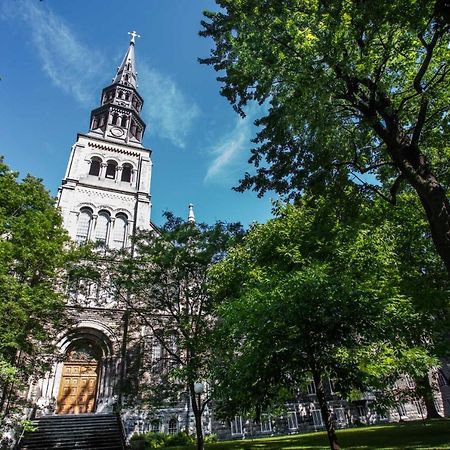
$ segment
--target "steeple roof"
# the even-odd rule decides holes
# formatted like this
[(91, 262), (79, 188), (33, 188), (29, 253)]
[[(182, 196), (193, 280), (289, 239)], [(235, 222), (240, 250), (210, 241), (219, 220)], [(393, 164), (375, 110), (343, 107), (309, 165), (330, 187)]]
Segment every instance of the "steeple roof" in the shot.
[(130, 43), (121, 65), (118, 69), (116, 75), (111, 84), (102, 90), (101, 101), (101, 105), (91, 112), (91, 119), (90, 134), (100, 136), (108, 140), (116, 142), (121, 141), (131, 145), (135, 145), (142, 146), (142, 140), (146, 125), (140, 116), (143, 105), (143, 100), (137, 91), (137, 85), (135, 65), (135, 38), (139, 36), (135, 31), (129, 33), (131, 37)]
[(113, 83), (117, 83), (132, 87), (137, 88), (137, 76), (135, 62), (135, 53), (134, 49), (135, 43), (135, 38), (140, 37), (135, 31), (127, 33), (131, 35), (129, 47), (120, 66), (118, 68), (117, 73), (114, 79), (113, 78)]

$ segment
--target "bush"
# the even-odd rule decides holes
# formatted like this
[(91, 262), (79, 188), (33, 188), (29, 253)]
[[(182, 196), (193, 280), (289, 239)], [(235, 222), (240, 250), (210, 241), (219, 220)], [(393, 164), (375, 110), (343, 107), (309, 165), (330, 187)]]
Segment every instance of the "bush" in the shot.
[(176, 434), (172, 435), (156, 432), (150, 432), (143, 434), (134, 434), (130, 439), (130, 447), (134, 450), (146, 450), (165, 447), (190, 445), (195, 443), (195, 439), (191, 436), (184, 432), (180, 432)]
[(190, 435), (185, 432), (182, 431), (169, 437), (167, 443), (166, 441), (166, 446), (181, 446), (193, 444), (195, 443), (195, 439)]
[(218, 442), (218, 438), (217, 434), (209, 434), (204, 436), (204, 443), (213, 443)]
[(130, 439), (130, 448), (134, 450), (145, 450), (148, 448), (146, 443), (145, 440), (144, 435), (134, 434), (133, 434)]
[(130, 445), (133, 450), (145, 450), (159, 448), (166, 446), (170, 438), (170, 436), (163, 433), (148, 432), (143, 434), (134, 434), (130, 439)]

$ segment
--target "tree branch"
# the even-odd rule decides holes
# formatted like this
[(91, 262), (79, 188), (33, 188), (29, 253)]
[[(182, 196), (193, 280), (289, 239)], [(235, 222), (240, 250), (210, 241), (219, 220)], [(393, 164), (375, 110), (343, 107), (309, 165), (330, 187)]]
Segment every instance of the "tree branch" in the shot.
[(422, 93), (423, 91), (422, 81), (424, 76), (427, 71), (431, 61), (433, 54), (434, 49), (441, 35), (441, 32), (438, 28), (434, 33), (429, 45), (425, 40), (423, 33), (419, 33), (418, 37), (422, 44), (426, 52), (425, 57), (414, 79), (413, 84), (414, 88), (418, 93)]
[(422, 130), (426, 119), (426, 115), (428, 107), (429, 102), (427, 98), (423, 97), (422, 96), (420, 108), (418, 115), (417, 121), (416, 123), (411, 141), (411, 146), (417, 147), (419, 142)]

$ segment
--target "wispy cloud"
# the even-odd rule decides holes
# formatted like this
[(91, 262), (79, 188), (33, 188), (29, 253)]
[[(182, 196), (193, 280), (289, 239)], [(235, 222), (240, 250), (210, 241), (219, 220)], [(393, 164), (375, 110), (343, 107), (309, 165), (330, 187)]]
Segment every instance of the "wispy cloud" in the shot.
[(32, 42), (35, 47), (43, 69), (56, 86), (72, 96), (83, 105), (92, 104), (92, 87), (98, 79), (104, 68), (104, 57), (96, 51), (82, 44), (72, 29), (44, 3), (31, 0), (17, 0), (2, 8), (2, 18), (15, 18), (22, 19), (28, 25), (31, 35)]
[(255, 131), (254, 120), (261, 115), (262, 109), (258, 107), (251, 107), (244, 118), (238, 116), (234, 125), (231, 131), (220, 138), (216, 146), (212, 148), (210, 152), (213, 157), (208, 167), (204, 180), (205, 183), (213, 182), (216, 183), (223, 183), (236, 182), (238, 176), (242, 174), (242, 168), (245, 165), (249, 155), (248, 151), (252, 146), (251, 140), (254, 136)]
[(187, 98), (174, 81), (169, 77), (150, 67), (148, 63), (143, 62), (138, 64), (138, 74), (139, 90), (146, 101), (144, 108), (143, 113), (148, 123), (150, 132), (155, 134), (162, 138), (167, 139), (175, 145), (182, 148), (186, 147), (186, 140), (200, 111), (196, 103)]

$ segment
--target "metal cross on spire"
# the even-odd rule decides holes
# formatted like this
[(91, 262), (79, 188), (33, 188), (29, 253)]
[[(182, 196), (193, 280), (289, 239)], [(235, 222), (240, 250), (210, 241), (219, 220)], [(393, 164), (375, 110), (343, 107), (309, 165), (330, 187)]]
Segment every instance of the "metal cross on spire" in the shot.
[(128, 34), (132, 36), (131, 37), (130, 43), (135, 43), (135, 38), (138, 37), (140, 38), (141, 37), (140, 35), (135, 32), (137, 31), (131, 31), (133, 32), (128, 32)]

